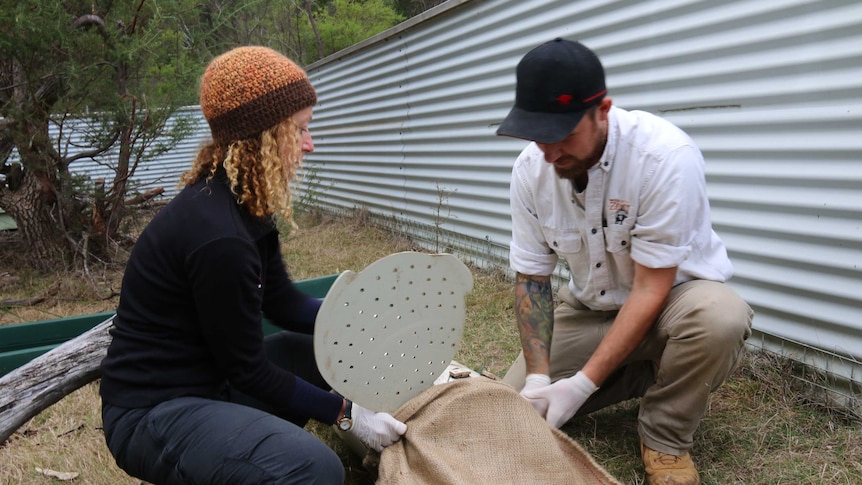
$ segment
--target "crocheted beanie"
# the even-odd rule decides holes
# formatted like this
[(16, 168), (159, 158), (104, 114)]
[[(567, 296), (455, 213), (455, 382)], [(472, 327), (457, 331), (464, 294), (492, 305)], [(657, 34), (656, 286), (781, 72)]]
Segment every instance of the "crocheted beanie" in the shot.
[(269, 48), (252, 46), (235, 48), (217, 57), (210, 63), (201, 79), (200, 103), (204, 116), (209, 124), (214, 142), (224, 143), (249, 138), (275, 125), (299, 110), (315, 105), (317, 98), (305, 71), (288, 58)]

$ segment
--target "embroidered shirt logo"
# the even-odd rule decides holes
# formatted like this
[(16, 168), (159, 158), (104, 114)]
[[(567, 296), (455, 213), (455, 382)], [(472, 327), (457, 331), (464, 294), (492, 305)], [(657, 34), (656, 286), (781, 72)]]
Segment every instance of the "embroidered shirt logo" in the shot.
[(630, 209), (630, 204), (628, 201), (617, 199), (609, 199), (608, 208), (609, 213), (614, 214), (614, 224), (621, 225), (623, 224), (626, 218), (628, 218), (628, 213)]

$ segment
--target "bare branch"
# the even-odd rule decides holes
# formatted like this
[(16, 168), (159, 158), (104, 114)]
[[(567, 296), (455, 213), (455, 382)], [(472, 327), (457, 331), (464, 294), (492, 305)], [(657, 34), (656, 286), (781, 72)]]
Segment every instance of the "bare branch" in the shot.
[(93, 158), (106, 152), (111, 149), (118, 139), (120, 132), (115, 130), (112, 138), (100, 147), (95, 148), (91, 150), (84, 151), (65, 158), (65, 161), (67, 166), (78, 160), (88, 158)]
[(125, 200), (125, 205), (134, 205), (143, 203), (164, 193), (164, 187), (157, 187), (138, 195)]
[(73, 21), (72, 25), (76, 28), (82, 28), (95, 27), (103, 39), (109, 43), (110, 37), (104, 22), (102, 18), (93, 14), (87, 14), (79, 17)]
[(130, 35), (134, 33), (136, 29), (139, 18), (144, 4), (147, 0), (140, 0), (134, 17), (132, 23), (126, 30), (126, 35)]

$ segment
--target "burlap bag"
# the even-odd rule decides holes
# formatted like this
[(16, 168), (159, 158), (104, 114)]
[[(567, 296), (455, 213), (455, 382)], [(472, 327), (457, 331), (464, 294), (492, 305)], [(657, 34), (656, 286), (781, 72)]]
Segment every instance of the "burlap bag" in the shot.
[(480, 377), (474, 377), (435, 385), (406, 403), (392, 414), (409, 428), (401, 440), (384, 450), (379, 459), (377, 485), (515, 484), (577, 484), (592, 485), (621, 484), (603, 468), (579, 445), (559, 430), (551, 428), (518, 393), (506, 384)]

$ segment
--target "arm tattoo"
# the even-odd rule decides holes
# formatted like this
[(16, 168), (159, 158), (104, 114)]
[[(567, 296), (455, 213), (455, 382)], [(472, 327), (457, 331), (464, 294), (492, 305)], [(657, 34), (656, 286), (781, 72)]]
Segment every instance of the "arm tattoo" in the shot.
[(528, 373), (534, 373), (549, 374), (549, 355), (553, 325), (553, 300), (550, 281), (550, 276), (531, 276), (518, 273), (516, 277), (515, 290), (515, 310), (517, 322)]

